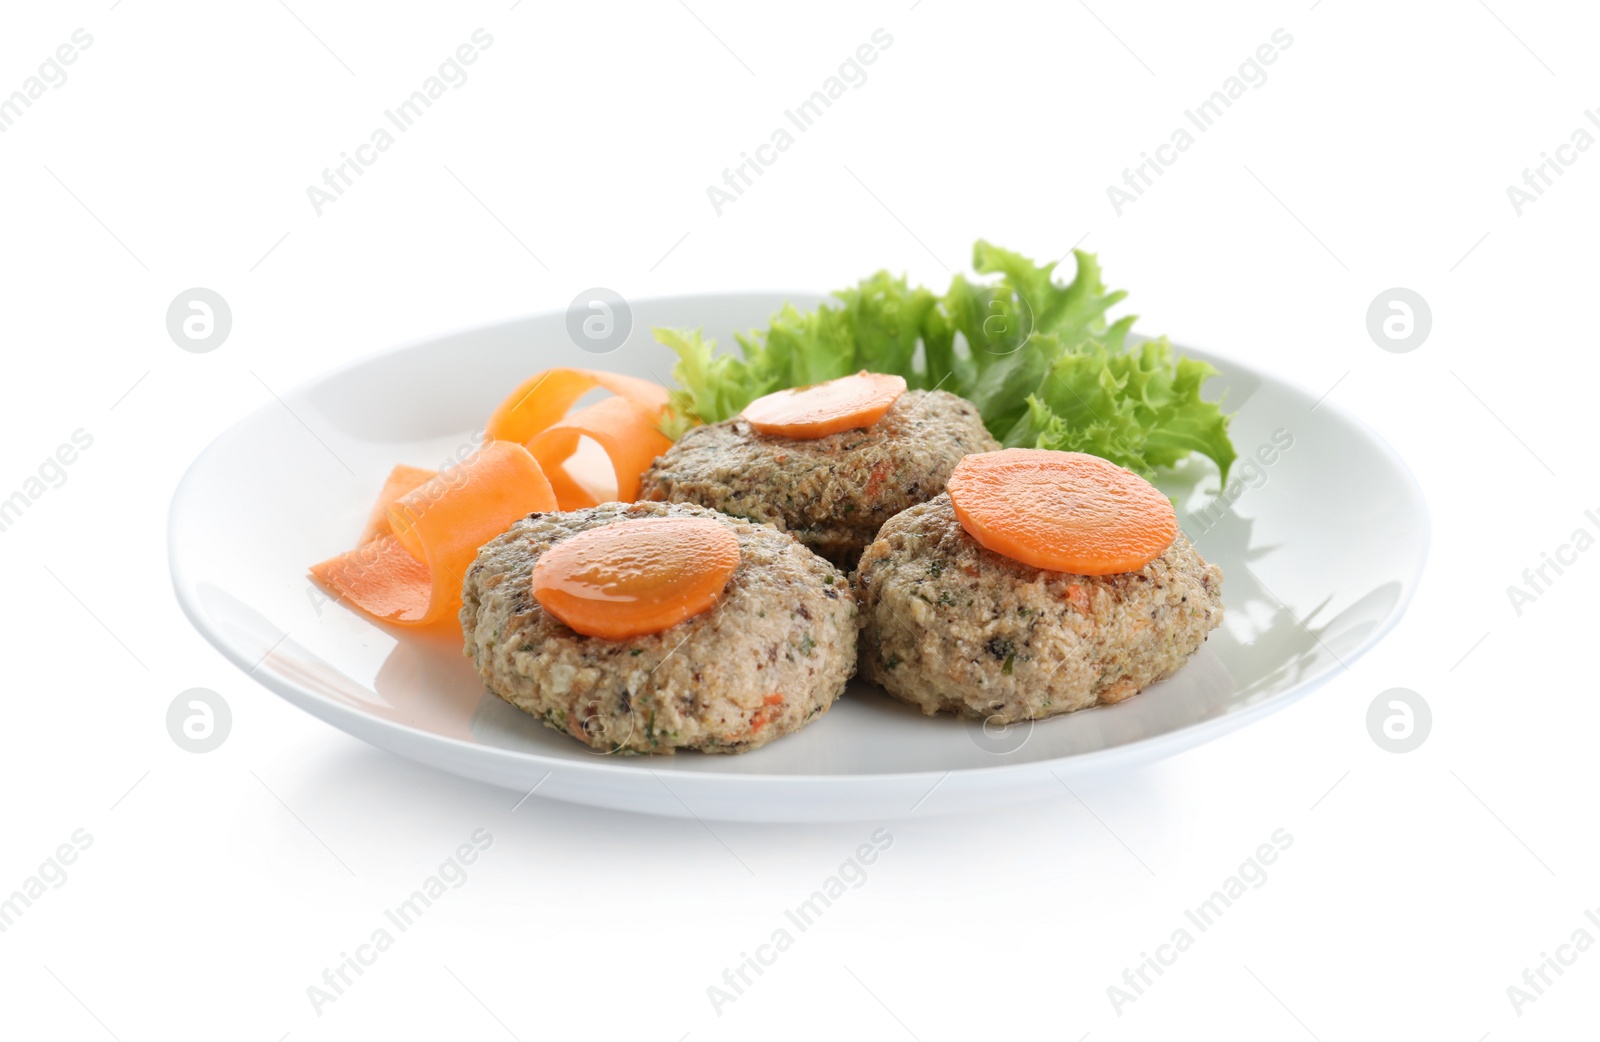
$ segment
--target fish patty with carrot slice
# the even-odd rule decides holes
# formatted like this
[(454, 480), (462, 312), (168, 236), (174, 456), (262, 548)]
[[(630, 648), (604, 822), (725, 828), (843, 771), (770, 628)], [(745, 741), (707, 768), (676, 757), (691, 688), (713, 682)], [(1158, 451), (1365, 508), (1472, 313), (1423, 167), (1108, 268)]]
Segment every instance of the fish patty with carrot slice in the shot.
[(946, 712), (999, 724), (1036, 719), (1126, 699), (1182, 667), (1222, 620), (1221, 569), (1206, 562), (1180, 531), (1157, 557), (1133, 571), (1088, 575), (1044, 569), (986, 548), (963, 527), (947, 493), (892, 518), (863, 556), (854, 580), (863, 618), (861, 675), (927, 714)]
[[(787, 536), (769, 527), (690, 504), (608, 503), (574, 511), (530, 514), (483, 547), (466, 575), (461, 615), (466, 651), (489, 689), (504, 700), (600, 752), (671, 754), (683, 748), (712, 753), (746, 752), (801, 728), (828, 710), (855, 670), (858, 630), (855, 599), (844, 574)], [(728, 561), (725, 583), (711, 590), (704, 577), (719, 547), (704, 540), (706, 523), (723, 527), (737, 542), (737, 559)], [(670, 561), (672, 542), (642, 530), (663, 521), (689, 520), (681, 546), (695, 561)], [(591, 549), (575, 542), (580, 536), (602, 551), (609, 543), (616, 551), (614, 561), (554, 549)], [(646, 611), (633, 603), (649, 594), (652, 583), (661, 594)], [(608, 597), (619, 599), (617, 611), (592, 610)], [(638, 633), (651, 614), (663, 628)], [(611, 540), (596, 538), (604, 534), (636, 536)], [(619, 637), (587, 635), (572, 627)], [(596, 582), (612, 582), (609, 594)]]
[(777, 527), (841, 568), (851, 569), (887, 519), (940, 493), (958, 462), (966, 455), (1000, 448), (969, 401), (945, 392), (912, 390), (901, 393), (875, 423), (814, 438), (794, 438), (762, 433), (743, 417), (690, 429), (642, 475), (641, 496), (651, 500), (694, 503)]

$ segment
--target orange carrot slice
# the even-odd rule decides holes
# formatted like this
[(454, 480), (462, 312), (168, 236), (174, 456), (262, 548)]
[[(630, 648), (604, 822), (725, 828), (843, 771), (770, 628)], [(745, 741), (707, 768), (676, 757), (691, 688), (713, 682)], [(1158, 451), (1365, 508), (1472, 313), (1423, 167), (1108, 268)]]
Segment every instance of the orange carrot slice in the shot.
[(387, 517), (388, 510), (399, 498), (412, 491), (437, 475), (436, 471), (401, 464), (394, 468), (386, 480), (370, 513), (366, 527), (358, 543), (362, 545), (382, 536), (394, 534)]
[(775, 392), (752, 401), (743, 411), (743, 418), (760, 433), (802, 440), (815, 439), (847, 430), (869, 427), (878, 422), (908, 386), (901, 376), (863, 372), (818, 384)]
[(710, 518), (667, 518), (624, 520), (583, 532), (554, 545), (536, 562), (531, 579), (533, 595), (549, 613), (580, 634), (612, 640), (659, 632), (715, 606), (740, 559), (738, 538), (730, 526)]
[(401, 625), (424, 625), (443, 619), (460, 608), (462, 581), (479, 548), (527, 513), (556, 509), (555, 495), (538, 464), (523, 446), (507, 442), (489, 442), (461, 464), (444, 471), (397, 500), (386, 512), (393, 533), (312, 568), (313, 575), (356, 607), (376, 617)]
[(565, 417), (568, 411), (584, 394), (598, 387), (636, 404), (659, 417), (668, 402), (668, 391), (656, 383), (625, 375), (593, 370), (566, 368), (553, 368), (536, 374), (525, 381), (496, 408), (486, 427), (486, 439), (526, 443)]
[(570, 510), (596, 505), (599, 499), (578, 484), (565, 465), (578, 449), (581, 437), (586, 436), (598, 443), (611, 460), (615, 476), (617, 501), (632, 502), (638, 498), (641, 475), (656, 457), (667, 451), (673, 442), (658, 430), (659, 414), (624, 397), (612, 397), (587, 407), (547, 428), (527, 442), (529, 449), (551, 482), (560, 510)]
[(1088, 454), (1035, 449), (1008, 449), (965, 456), (955, 467), (947, 486), (957, 519), (969, 535), (990, 550), (1034, 567), (1082, 575), (1104, 575), (1138, 570), (1162, 554), (1179, 533), (1173, 504), (1143, 478), (1106, 460)]

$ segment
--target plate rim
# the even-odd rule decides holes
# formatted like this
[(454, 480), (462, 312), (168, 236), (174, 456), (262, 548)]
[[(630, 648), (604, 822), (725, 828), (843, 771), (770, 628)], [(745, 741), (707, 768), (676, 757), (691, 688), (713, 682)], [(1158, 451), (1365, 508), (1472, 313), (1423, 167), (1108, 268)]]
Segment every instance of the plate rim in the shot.
[[(1234, 361), (1210, 349), (1173, 341), (1173, 349), (1240, 367), (1333, 414), (1376, 447), (1404, 479), (1405, 486), (1419, 510), (1421, 549), (1401, 595), (1382, 623), (1339, 660), (1342, 669), (1332, 668), (1241, 710), (1112, 747), (1051, 758), (972, 767), (851, 774), (735, 773), (713, 770), (671, 770), (671, 778), (687, 786), (745, 785), (819, 788), (844, 784), (905, 784), (955, 776), (987, 781), (1046, 772), (1092, 773), (1130, 760), (1132, 765), (1156, 762), (1225, 736), (1297, 702), (1341, 674), (1387, 636), (1405, 616), (1425, 576), (1433, 539), (1431, 511), (1422, 485), (1399, 452), (1371, 426), (1336, 403), (1315, 399), (1304, 387), (1270, 369)], [(490, 761), (505, 768), (531, 768), (608, 779), (654, 774), (656, 766), (670, 767), (677, 757), (644, 756), (615, 759), (609, 754), (595, 754), (592, 760), (565, 759), (538, 752), (472, 742), (381, 717), (298, 686), (271, 673), (258, 672), (264, 659), (253, 664), (211, 624), (190, 593), (198, 585), (185, 573), (176, 544), (176, 519), (198, 470), (233, 435), (278, 405), (266, 402), (219, 431), (183, 471), (169, 498), (165, 538), (169, 576), (180, 610), (205, 641), (252, 680), (298, 708), (356, 738), (412, 759), (407, 747), (432, 749), (451, 762)], [(546, 310), (440, 333), (370, 351), (298, 384), (280, 396), (288, 400), (302, 397), (317, 386), (377, 360), (446, 340), (560, 315), (562, 311)], [(674, 294), (638, 298), (637, 304), (737, 298), (826, 300), (832, 295), (809, 291), (739, 290)], [(392, 634), (395, 629), (367, 621)], [(387, 742), (372, 737), (382, 732)]]

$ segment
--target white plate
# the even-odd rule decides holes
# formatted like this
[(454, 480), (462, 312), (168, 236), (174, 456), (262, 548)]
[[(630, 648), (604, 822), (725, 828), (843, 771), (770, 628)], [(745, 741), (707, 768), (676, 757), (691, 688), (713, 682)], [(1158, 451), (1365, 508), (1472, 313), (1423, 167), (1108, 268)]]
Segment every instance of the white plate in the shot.
[(1235, 503), (1217, 502), (1215, 469), (1194, 461), (1158, 484), (1176, 499), (1184, 529), (1225, 574), (1226, 621), (1183, 671), (1126, 702), (993, 733), (948, 717), (928, 718), (858, 681), (828, 715), (795, 735), (740, 756), (619, 757), (597, 754), (486, 693), (454, 638), (431, 638), (377, 625), (325, 597), (307, 580), (306, 567), (351, 547), (384, 476), (396, 462), (435, 467), (466, 448), (498, 400), (535, 370), (558, 365), (605, 367), (665, 381), (672, 356), (649, 335), (651, 325), (701, 326), (728, 349), (732, 330), (761, 326), (786, 297), (744, 293), (633, 302), (633, 332), (622, 348), (603, 356), (575, 349), (562, 314), (544, 315), (403, 348), (368, 359), (268, 404), (223, 434), (193, 465), (175, 493), (169, 521), (169, 552), (177, 597), (197, 629), (267, 689), (363, 740), (434, 767), (541, 797), (649, 813), (763, 821), (862, 819), (901, 816), (927, 798), (925, 813), (980, 806), (1039, 784), (1048, 768), (1063, 778), (1154, 760), (1233, 730), (1305, 694), (1375, 643), (1403, 614), (1424, 564), (1429, 528), (1424, 498), (1407, 468), (1378, 437), (1331, 406), (1273, 378), (1195, 350), (1223, 371), (1207, 392), (1226, 389), (1240, 459)]

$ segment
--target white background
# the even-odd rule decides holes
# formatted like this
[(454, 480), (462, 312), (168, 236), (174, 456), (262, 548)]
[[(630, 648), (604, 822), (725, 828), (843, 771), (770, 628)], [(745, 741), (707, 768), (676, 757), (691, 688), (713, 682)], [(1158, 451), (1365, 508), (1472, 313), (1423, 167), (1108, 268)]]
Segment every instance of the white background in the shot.
[[(1600, 950), (1590, 950), (1519, 1017), (1505, 991), (1600, 907), (1591, 774), (1600, 712), (1580, 656), (1593, 641), (1600, 554), (1588, 554), (1518, 617), (1505, 590), (1600, 507), (1593, 467), (1593, 243), (1600, 150), (1586, 153), (1519, 217), (1505, 191), (1600, 106), (1593, 16), (1576, 4), (1447, 2), (968, 4), (519, 3), (119, 2), (9, 5), (0, 39), (0, 94), (16, 89), (79, 26), (94, 43), (0, 138), (0, 341), (4, 346), (0, 495), (10, 494), (80, 427), (95, 443), (0, 541), (6, 619), (0, 892), (10, 892), (81, 827), (94, 843), (0, 939), (0, 1009), (8, 1038), (281, 1038), (968, 1038), (1558, 1039), (1594, 1032)], [(854, 889), (720, 1017), (705, 993), (877, 827), (713, 825), (586, 810), (461, 782), (366, 747), (267, 694), (222, 660), (184, 622), (170, 592), (162, 534), (170, 491), (192, 457), (239, 415), (352, 356), (503, 317), (564, 308), (578, 290), (600, 284), (633, 296), (745, 288), (828, 290), (884, 265), (941, 287), (981, 236), (1043, 258), (1084, 242), (1151, 330), (1273, 370), (1364, 419), (1398, 448), (1427, 490), (1435, 534), (1427, 575), (1407, 617), (1380, 646), (1312, 697), (1235, 735), (1162, 763), (975, 816), (942, 816), (937, 795), (889, 828), (895, 843)], [(469, 876), (319, 1017), (305, 992), (477, 827), (495, 839)], [(495, 41), (454, 89), (319, 218), (304, 193), (479, 26)], [(855, 88), (720, 217), (704, 192), (880, 26), (894, 42)], [(1106, 991), (1278, 828), (1295, 838), (1271, 872), (1137, 1002), (1115, 1012)], [(1105, 191), (1279, 27), (1294, 37), (1268, 74), (1120, 217)], [(167, 303), (191, 285), (217, 289), (233, 306), (233, 334), (211, 355), (180, 352), (164, 330)], [(1367, 304), (1392, 285), (1416, 289), (1432, 304), (1432, 336), (1410, 355), (1381, 352), (1365, 332)], [(164, 729), (167, 703), (196, 685), (222, 692), (235, 716), (227, 744), (205, 756), (179, 750)], [(1368, 702), (1394, 685), (1416, 689), (1433, 706), (1433, 734), (1412, 754), (1381, 752), (1364, 727)]]

